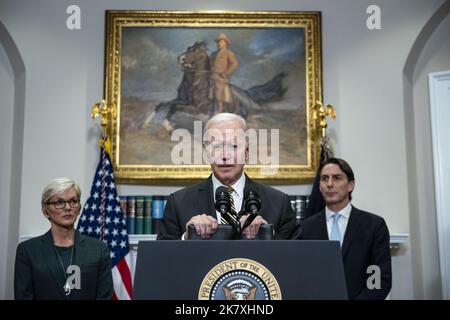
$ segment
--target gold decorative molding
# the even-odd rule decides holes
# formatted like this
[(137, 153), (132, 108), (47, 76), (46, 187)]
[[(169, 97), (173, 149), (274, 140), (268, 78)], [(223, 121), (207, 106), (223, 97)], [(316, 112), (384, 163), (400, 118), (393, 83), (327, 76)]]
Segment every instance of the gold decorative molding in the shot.
[(143, 164), (123, 162), (119, 153), (125, 154), (122, 148), (123, 126), (120, 119), (123, 113), (122, 96), (122, 86), (124, 82), (121, 57), (122, 57), (123, 29), (130, 27), (163, 29), (168, 28), (242, 28), (242, 30), (256, 28), (302, 28), (304, 32), (304, 69), (292, 71), (304, 74), (305, 79), (304, 98), (306, 104), (298, 106), (305, 109), (303, 117), (306, 129), (304, 140), (306, 146), (305, 161), (279, 165), (277, 174), (273, 176), (264, 176), (262, 165), (246, 165), (246, 172), (254, 179), (274, 184), (287, 184), (309, 183), (314, 179), (319, 161), (321, 133), (322, 127), (319, 122), (320, 115), (315, 116), (314, 109), (317, 101), (322, 101), (321, 12), (260, 12), (252, 11), (248, 12), (234, 11), (107, 11), (105, 82), (105, 97), (116, 112), (115, 116), (106, 117), (107, 121), (106, 126), (111, 142), (112, 160), (117, 181), (125, 183), (153, 183), (181, 184), (200, 180), (208, 176), (211, 170), (209, 165), (180, 165), (147, 163)]

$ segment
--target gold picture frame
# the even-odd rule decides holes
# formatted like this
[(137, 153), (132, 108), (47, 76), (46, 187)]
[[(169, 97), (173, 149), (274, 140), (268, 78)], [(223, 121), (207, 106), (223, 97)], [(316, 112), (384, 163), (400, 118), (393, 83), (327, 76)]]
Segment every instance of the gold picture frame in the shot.
[[(228, 35), (230, 47), (239, 61), (239, 68), (230, 78), (230, 83), (247, 94), (257, 87), (275, 91), (271, 100), (263, 101), (261, 95), (252, 99), (259, 102), (246, 107), (247, 121), (256, 128), (276, 128), (280, 130), (280, 160), (277, 173), (270, 175), (264, 173), (267, 166), (260, 164), (246, 165), (245, 170), (251, 178), (274, 184), (310, 183), (315, 176), (319, 160), (320, 142), (319, 119), (314, 119), (313, 108), (317, 101), (322, 101), (321, 24), (321, 12), (264, 12), (208, 11), (195, 12), (181, 11), (106, 11), (105, 98), (108, 104), (116, 108), (116, 117), (111, 118), (107, 129), (111, 140), (111, 150), (116, 180), (121, 183), (162, 184), (188, 183), (206, 178), (212, 172), (207, 164), (173, 164), (168, 155), (175, 142), (170, 140), (170, 134), (175, 125), (182, 127), (183, 123), (197, 107), (181, 101), (190, 101), (184, 92), (183, 82), (186, 75), (179, 64), (180, 56), (196, 45), (201, 44), (212, 53), (218, 34)], [(281, 85), (273, 89), (271, 81), (275, 80)], [(207, 111), (198, 114), (204, 120)]]

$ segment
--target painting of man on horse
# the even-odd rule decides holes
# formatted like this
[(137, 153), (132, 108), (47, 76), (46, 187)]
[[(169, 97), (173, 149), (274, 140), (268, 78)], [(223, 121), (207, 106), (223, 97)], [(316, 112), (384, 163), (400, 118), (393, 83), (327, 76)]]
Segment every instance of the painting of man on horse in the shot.
[(243, 116), (252, 128), (283, 128), (280, 138), (281, 148), (280, 157), (296, 163), (305, 153), (301, 151), (306, 149), (305, 69), (304, 49), (301, 42), (304, 35), (293, 29), (275, 30), (271, 29), (249, 30), (207, 28), (199, 30), (195, 28), (170, 30), (146, 30), (130, 28), (124, 36), (122, 63), (122, 102), (120, 114), (121, 138), (122, 143), (120, 153), (123, 157), (122, 162), (135, 164), (148, 163), (148, 150), (159, 150), (152, 154), (152, 163), (166, 163), (170, 157), (171, 140), (169, 135), (176, 129), (185, 129), (193, 133), (194, 121), (205, 122), (217, 112), (230, 112)]
[[(205, 121), (215, 114), (222, 112), (229, 112), (238, 114), (246, 118), (250, 109), (261, 109), (259, 104), (279, 99), (283, 96), (285, 90), (282, 86), (283, 73), (278, 74), (266, 84), (256, 86), (246, 90), (232, 84), (229, 78), (236, 70), (239, 64), (233, 52), (227, 49), (229, 41), (223, 33), (216, 39), (219, 49), (208, 58), (208, 49), (205, 42), (196, 42), (180, 55), (177, 60), (184, 71), (182, 79), (177, 91), (178, 95), (175, 99), (159, 104), (155, 109), (145, 120), (143, 125), (147, 126), (154, 119), (163, 119), (162, 124), (169, 133), (176, 128), (182, 128), (191, 127), (187, 121), (198, 120)], [(184, 113), (177, 121), (175, 117), (177, 113)]]

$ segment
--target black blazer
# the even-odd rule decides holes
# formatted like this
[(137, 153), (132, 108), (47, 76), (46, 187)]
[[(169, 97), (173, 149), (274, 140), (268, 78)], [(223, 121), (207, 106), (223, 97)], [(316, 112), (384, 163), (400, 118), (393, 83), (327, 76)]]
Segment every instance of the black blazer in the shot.
[[(165, 208), (164, 217), (160, 226), (160, 230), (157, 240), (180, 240), (185, 230), (186, 223), (194, 216), (201, 214), (207, 214), (216, 218), (216, 210), (214, 204), (214, 200), (212, 179), (210, 175), (208, 179), (198, 184), (180, 190), (170, 195)], [(275, 189), (255, 182), (246, 175), (246, 180), (245, 189), (252, 189), (258, 192), (261, 202), (261, 207), (260, 214), (267, 222), (272, 224), (275, 232), (274, 239), (288, 239), (294, 231), (296, 222), (294, 213), (291, 206), (287, 195), (282, 192)]]
[(53, 300), (68, 299), (112, 299), (113, 291), (113, 286), (111, 270), (111, 261), (108, 248), (104, 243), (96, 239), (84, 235), (76, 231), (74, 252), (75, 258), (73, 264), (79, 266), (81, 271), (81, 289), (72, 289), (71, 294), (66, 296), (63, 289), (65, 281), (63, 270), (54, 249), (51, 231), (49, 231), (43, 235), (23, 242), (18, 245), (16, 253), (14, 283), (14, 289), (15, 299), (49, 299)]
[[(391, 276), (392, 278), (390, 247), (389, 243), (390, 237), (388, 229), (384, 219), (378, 216), (358, 209), (352, 206), (351, 212), (344, 238), (342, 249), (343, 261), (349, 299), (385, 299), (391, 288)], [(304, 220), (299, 238), (307, 240), (328, 240), (325, 211), (322, 211)], [(366, 273), (367, 267), (371, 265), (376, 265), (380, 267), (381, 273), (381, 289), (367, 289), (366, 281), (373, 271), (369, 274)]]

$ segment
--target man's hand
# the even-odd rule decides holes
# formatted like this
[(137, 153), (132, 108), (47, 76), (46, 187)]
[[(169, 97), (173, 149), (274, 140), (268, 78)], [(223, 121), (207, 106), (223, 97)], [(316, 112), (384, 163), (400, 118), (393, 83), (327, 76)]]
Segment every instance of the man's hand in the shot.
[[(263, 219), (259, 214), (245, 230), (243, 230), (242, 234), (245, 235), (246, 239), (255, 239), (255, 238), (258, 233), (259, 229), (262, 224), (267, 224), (267, 221)], [(247, 220), (248, 215), (247, 215), (240, 217), (240, 221), (241, 227), (244, 225), (246, 218)]]
[(212, 75), (212, 79), (215, 81), (219, 82), (223, 84), (228, 83), (228, 79), (226, 75), (222, 73), (213, 73)]
[(209, 215), (203, 214), (202, 215), (198, 215), (194, 216), (187, 222), (186, 227), (186, 231), (184, 235), (184, 239), (188, 240), (188, 227), (189, 225), (193, 225), (196, 229), (196, 233), (203, 239), (210, 238), (212, 234), (214, 234), (216, 231), (218, 227), (218, 223), (216, 219)]

